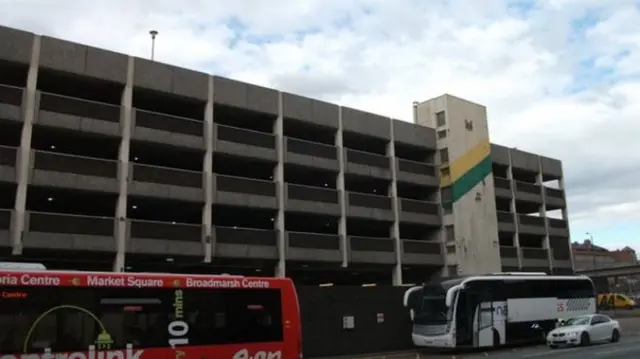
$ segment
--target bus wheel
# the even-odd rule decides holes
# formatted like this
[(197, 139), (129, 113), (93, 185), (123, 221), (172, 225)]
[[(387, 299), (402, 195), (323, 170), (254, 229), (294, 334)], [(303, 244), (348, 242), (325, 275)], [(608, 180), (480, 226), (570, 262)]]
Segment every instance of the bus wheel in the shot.
[(612, 333), (611, 342), (614, 343), (618, 342), (620, 338), (620, 334), (618, 330), (619, 329), (614, 329)]
[(588, 333), (584, 332), (583, 332), (581, 336), (580, 345), (583, 346), (589, 346), (590, 344), (590, 338)]

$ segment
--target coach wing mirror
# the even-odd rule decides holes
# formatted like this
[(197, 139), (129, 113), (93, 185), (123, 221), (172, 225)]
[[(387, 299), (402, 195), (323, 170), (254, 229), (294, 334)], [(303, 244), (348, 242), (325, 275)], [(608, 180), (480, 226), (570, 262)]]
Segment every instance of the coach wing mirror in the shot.
[(445, 302), (445, 303), (447, 307), (451, 307), (453, 304), (454, 297), (456, 293), (462, 289), (463, 289), (463, 285), (459, 283), (459, 285), (454, 286), (448, 290), (446, 295)]
[(405, 291), (403, 298), (403, 306), (407, 308), (412, 309), (416, 308), (417, 304), (421, 302), (421, 297), (423, 292), (422, 290), (422, 286), (417, 286), (409, 289)]

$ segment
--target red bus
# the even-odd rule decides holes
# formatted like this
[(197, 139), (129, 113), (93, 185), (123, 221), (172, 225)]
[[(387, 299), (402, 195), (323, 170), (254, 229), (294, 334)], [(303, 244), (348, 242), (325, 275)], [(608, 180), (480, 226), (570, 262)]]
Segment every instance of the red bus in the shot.
[(267, 278), (218, 275), (191, 275), (136, 273), (104, 273), (34, 270), (0, 270), (0, 359), (298, 359), (302, 358), (300, 313), (296, 292), (291, 280), (282, 278)]

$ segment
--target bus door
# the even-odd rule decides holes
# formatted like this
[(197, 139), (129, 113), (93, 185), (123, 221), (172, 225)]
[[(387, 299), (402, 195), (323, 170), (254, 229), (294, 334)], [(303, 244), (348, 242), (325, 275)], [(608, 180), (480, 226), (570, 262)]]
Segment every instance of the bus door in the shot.
[(458, 291), (457, 299), (455, 303), (455, 327), (456, 345), (460, 347), (467, 347), (473, 345), (473, 326), (474, 320), (472, 307), (469, 303), (470, 297), (468, 291), (464, 289)]
[(495, 310), (491, 294), (486, 291), (481, 292), (470, 292), (470, 301), (471, 305), (469, 313), (473, 313), (473, 347), (491, 347), (499, 344), (499, 337), (497, 343), (494, 343), (495, 334), (494, 321), (494, 314)]

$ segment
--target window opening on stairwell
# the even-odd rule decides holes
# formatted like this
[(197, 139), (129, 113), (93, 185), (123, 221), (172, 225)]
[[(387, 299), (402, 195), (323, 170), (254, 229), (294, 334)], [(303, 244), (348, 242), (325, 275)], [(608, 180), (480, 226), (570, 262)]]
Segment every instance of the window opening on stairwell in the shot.
[(458, 272), (458, 266), (456, 265), (449, 265), (448, 267), (447, 265), (448, 272), (448, 276), (454, 277), (452, 276), (457, 276)]
[(437, 127), (441, 127), (446, 125), (446, 118), (445, 111), (441, 111), (436, 113), (436, 121)]
[(442, 149), (441, 148), (439, 152), (440, 158), (440, 162), (441, 164), (448, 163), (449, 161), (449, 155), (447, 147)]
[(441, 169), (441, 177), (446, 177), (450, 176), (450, 168), (448, 167), (446, 167)]
[(464, 120), (465, 124), (465, 129), (469, 131), (473, 131), (473, 121), (471, 120), (466, 119)]
[(450, 203), (452, 202), (452, 190), (451, 186), (449, 186), (441, 188), (441, 200), (443, 204)]
[(437, 132), (438, 139), (443, 139), (447, 137), (447, 130), (441, 130)]
[(454, 226), (452, 225), (446, 225), (444, 229), (445, 229), (445, 235), (447, 244), (448, 243), (454, 243), (455, 241), (455, 233)]

